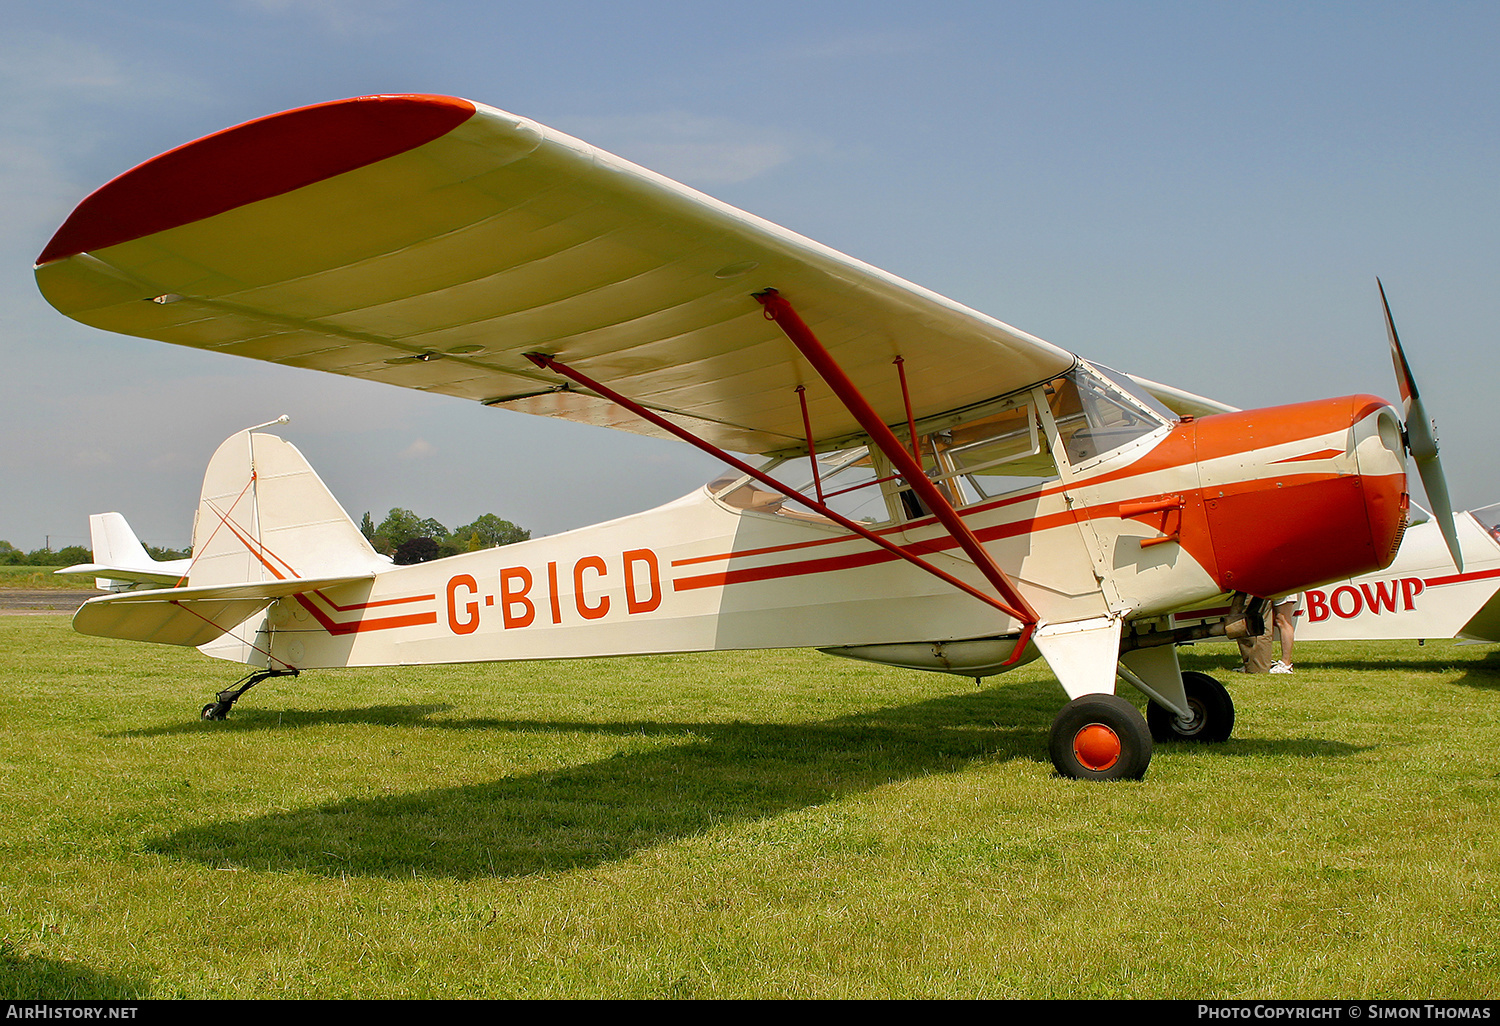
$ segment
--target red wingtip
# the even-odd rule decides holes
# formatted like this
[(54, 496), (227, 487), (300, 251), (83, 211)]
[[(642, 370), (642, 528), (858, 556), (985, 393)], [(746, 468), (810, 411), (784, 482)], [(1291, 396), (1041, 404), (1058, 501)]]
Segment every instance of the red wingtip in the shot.
[(254, 120), (196, 140), (143, 163), (99, 188), (80, 203), (37, 258), (37, 265), (114, 245), (203, 219), (249, 203), (279, 195), (398, 154), (442, 136), (474, 115), (474, 103), (453, 97), (415, 94), (363, 96), (305, 107)]

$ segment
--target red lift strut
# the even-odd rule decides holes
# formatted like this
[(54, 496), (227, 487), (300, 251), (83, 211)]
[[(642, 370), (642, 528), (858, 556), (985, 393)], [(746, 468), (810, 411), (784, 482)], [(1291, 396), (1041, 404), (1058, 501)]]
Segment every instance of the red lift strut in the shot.
[(848, 530), (932, 574), (965, 593), (1023, 623), (1023, 634), (1010, 661), (1018, 660), (1039, 617), (927, 475), (919, 463), (872, 408), (785, 299), (772, 289), (755, 296), (764, 305), (767, 317), (777, 323), (835, 393), (908, 484), (946, 528), (999, 593), (999, 598), (985, 593), (877, 533), (827, 507), (821, 500), (807, 497), (649, 409), (546, 353), (524, 354), (534, 365), (554, 372), (618, 404), (638, 416), (815, 511)]
[(945, 527), (1005, 600), (1025, 614), (1017, 617), (1032, 626), (1039, 620), (1036, 614), (943, 494), (927, 476), (914, 452), (917, 448), (915, 436), (909, 450), (874, 410), (786, 299), (772, 288), (755, 296), (764, 306), (768, 318), (776, 323), (819, 374), (912, 489)]

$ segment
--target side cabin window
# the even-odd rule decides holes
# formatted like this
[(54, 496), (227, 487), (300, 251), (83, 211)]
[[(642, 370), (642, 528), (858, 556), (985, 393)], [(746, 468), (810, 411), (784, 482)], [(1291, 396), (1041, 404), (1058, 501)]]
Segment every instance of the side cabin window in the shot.
[[(824, 505), (852, 521), (869, 524), (885, 523), (891, 519), (877, 479), (877, 462), (864, 447), (820, 454), (818, 458), (818, 485), (814, 484), (810, 463), (806, 456), (776, 459), (761, 467), (762, 471), (803, 495), (816, 498), (819, 484), (822, 491)], [(765, 484), (747, 476), (730, 473), (709, 483), (706, 489), (721, 502), (734, 509), (812, 522), (833, 523), (829, 519)]]
[[(1177, 418), (1122, 374), (1081, 363), (1070, 372), (1041, 385), (926, 424), (919, 436), (920, 458), (927, 477), (955, 508), (1040, 489), (1060, 477), (1057, 452), (1072, 468), (1108, 454), (1174, 423)], [(820, 485), (824, 504), (849, 520), (872, 525), (931, 516), (922, 499), (895, 475), (885, 455), (863, 447), (818, 455), (818, 485), (814, 484), (807, 456), (776, 458), (761, 469), (807, 497), (816, 497)], [(746, 475), (729, 474), (708, 484), (708, 492), (728, 507), (747, 512), (829, 524), (829, 519)]]
[[(984, 409), (943, 429), (921, 436), (923, 464), (928, 476), (954, 507), (962, 507), (993, 498), (1037, 488), (1059, 476), (1031, 397), (1027, 394)], [(897, 485), (893, 490), (903, 518), (911, 521), (931, 514), (915, 491)]]

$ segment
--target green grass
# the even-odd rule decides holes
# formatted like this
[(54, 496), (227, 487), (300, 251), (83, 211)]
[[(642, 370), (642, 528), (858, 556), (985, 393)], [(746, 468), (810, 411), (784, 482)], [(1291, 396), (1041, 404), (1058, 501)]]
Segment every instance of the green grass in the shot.
[[(980, 691), (961, 678), (900, 672), (798, 651), (525, 664), (316, 672), (260, 684), (223, 723), (199, 722), (196, 709), (240, 669), (187, 651), (78, 637), (62, 616), (0, 617), (0, 998), (823, 997), (1489, 998), (1500, 983), (1500, 655), (1486, 647), (1349, 644), (1300, 645), (1295, 677), (1225, 675), (1239, 706), (1234, 740), (1214, 747), (1159, 746), (1145, 782), (1096, 785), (1056, 778), (1046, 757), (1046, 731), (1063, 697), (1038, 661)], [(1187, 668), (1221, 670), (1234, 649), (1208, 645), (1185, 653)]]
[(29, 590), (48, 589), (66, 590), (95, 589), (95, 576), (74, 574), (62, 575), (54, 573), (61, 567), (26, 565), (0, 565), (0, 590), (11, 589), (25, 589)]

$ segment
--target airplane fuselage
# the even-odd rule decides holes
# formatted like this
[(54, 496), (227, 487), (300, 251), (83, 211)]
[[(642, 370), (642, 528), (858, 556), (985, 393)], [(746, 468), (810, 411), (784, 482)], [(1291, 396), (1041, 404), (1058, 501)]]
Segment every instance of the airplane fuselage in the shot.
[[(736, 503), (734, 486), (702, 489), (657, 509), (554, 536), (379, 572), (371, 580), (283, 598), (203, 651), (236, 661), (287, 668), (533, 659), (754, 648), (871, 646), (1014, 636), (1022, 625), (916, 567), (792, 503)], [(1404, 523), (1405, 479), (1398, 436), (1392, 448), (1390, 406), (1366, 395), (1273, 409), (1222, 414), (1162, 426), (1121, 448), (1073, 463), (1054, 436), (1058, 477), (1042, 484), (967, 504), (959, 513), (1046, 623), (1148, 619), (1227, 591), (1274, 595), (1378, 568), (1390, 560)], [(979, 589), (985, 581), (948, 532), (929, 515), (874, 528)], [(298, 569), (266, 552), (260, 561), (278, 576)]]

